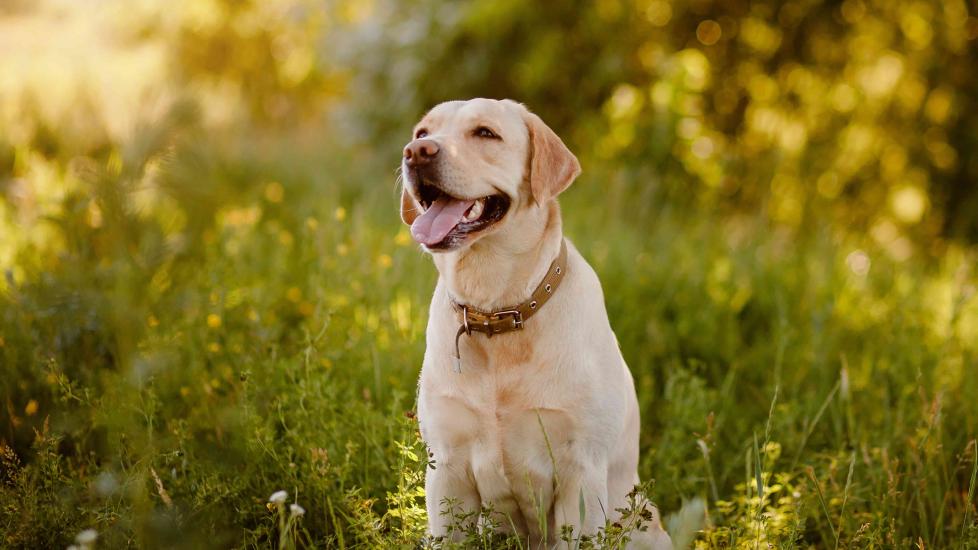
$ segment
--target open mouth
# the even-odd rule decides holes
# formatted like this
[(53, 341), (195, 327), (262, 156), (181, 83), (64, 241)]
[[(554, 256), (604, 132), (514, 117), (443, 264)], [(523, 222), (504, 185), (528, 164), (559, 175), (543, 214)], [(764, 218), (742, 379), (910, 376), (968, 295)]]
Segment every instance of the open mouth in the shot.
[(507, 196), (499, 194), (473, 199), (464, 199), (455, 197), (430, 184), (419, 182), (416, 192), (417, 198), (421, 205), (422, 214), (415, 219), (411, 227), (412, 238), (432, 250), (447, 250), (457, 247), (466, 237), (486, 229), (501, 219), (508, 209), (510, 201)]

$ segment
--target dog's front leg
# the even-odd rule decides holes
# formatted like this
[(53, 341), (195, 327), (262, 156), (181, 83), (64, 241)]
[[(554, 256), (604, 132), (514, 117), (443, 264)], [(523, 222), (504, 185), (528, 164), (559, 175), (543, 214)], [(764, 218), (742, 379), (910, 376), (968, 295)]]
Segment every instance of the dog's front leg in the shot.
[[(561, 472), (555, 503), (554, 515), (557, 539), (561, 536), (561, 531), (565, 525), (573, 528), (573, 541), (582, 535), (595, 535), (604, 525), (606, 519), (611, 512), (608, 508), (606, 467), (595, 467), (590, 465), (568, 476)], [(583, 501), (583, 518), (582, 515), (582, 499)]]
[(476, 488), (463, 469), (453, 463), (436, 463), (433, 468), (429, 467), (426, 473), (425, 486), (429, 534), (438, 537), (447, 537), (457, 540), (463, 538), (465, 530), (474, 524), (480, 510), (480, 498)]

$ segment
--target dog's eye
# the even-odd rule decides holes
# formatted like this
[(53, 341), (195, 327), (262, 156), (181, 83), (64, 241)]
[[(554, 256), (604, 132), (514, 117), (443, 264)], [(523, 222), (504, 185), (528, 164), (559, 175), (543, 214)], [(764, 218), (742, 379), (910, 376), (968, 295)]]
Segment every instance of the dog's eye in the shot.
[(415, 135), (415, 139), (420, 139), (428, 135), (428, 131), (423, 128), (418, 130), (417, 131)]
[(474, 136), (482, 138), (495, 139), (500, 139), (502, 138), (490, 129), (483, 126), (481, 126), (476, 128), (473, 132)]

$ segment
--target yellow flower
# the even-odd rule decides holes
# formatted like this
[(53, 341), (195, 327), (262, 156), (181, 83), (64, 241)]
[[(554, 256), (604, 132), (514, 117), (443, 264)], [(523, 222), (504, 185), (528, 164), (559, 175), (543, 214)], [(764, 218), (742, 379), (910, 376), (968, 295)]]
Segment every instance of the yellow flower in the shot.
[(216, 314), (212, 313), (207, 316), (207, 323), (208, 327), (216, 329), (222, 325), (222, 320), (220, 316)]
[(286, 298), (290, 301), (294, 303), (298, 303), (302, 298), (302, 294), (301, 290), (297, 287), (292, 287), (287, 290), (286, 294)]
[(30, 399), (25, 407), (25, 414), (28, 416), (32, 416), (36, 414), (38, 410), (39, 406), (37, 401), (33, 399)]
[(338, 255), (343, 256), (347, 255), (348, 251), (348, 248), (346, 244), (338, 244), (336, 248)]
[(307, 301), (303, 301), (299, 304), (298, 309), (300, 314), (307, 317), (313, 314), (315, 309), (313, 304)]
[(264, 193), (266, 199), (272, 203), (280, 203), (284, 196), (284, 188), (279, 182), (270, 182), (265, 186)]
[(279, 234), (279, 242), (284, 246), (289, 247), (294, 243), (294, 238), (292, 234), (286, 230), (282, 230)]
[(208, 348), (207, 348), (210, 352), (215, 353), (220, 352), (222, 348), (220, 344), (216, 342), (211, 342), (208, 346)]
[(386, 254), (382, 254), (378, 256), (377, 261), (380, 267), (385, 269), (391, 267), (393, 262), (391, 256)]
[(343, 221), (346, 217), (347, 213), (344, 207), (337, 207), (335, 210), (334, 215), (336, 220), (339, 221)]
[(159, 325), (159, 321), (158, 320), (154, 315), (150, 315), (147, 319), (147, 323), (149, 327), (155, 327)]
[(405, 246), (411, 243), (411, 239), (410, 235), (407, 230), (402, 228), (397, 234), (394, 239), (396, 244), (400, 246)]

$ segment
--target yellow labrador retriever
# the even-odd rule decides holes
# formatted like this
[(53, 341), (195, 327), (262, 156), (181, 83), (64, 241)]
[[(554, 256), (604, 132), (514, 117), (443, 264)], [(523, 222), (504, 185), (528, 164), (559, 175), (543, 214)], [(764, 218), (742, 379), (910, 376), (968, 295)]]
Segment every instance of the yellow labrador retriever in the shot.
[[(561, 526), (572, 526), (575, 536), (595, 533), (608, 519), (616, 521), (638, 479), (639, 410), (632, 379), (607, 318), (600, 281), (588, 263), (563, 236), (557, 197), (580, 173), (579, 161), (541, 119), (516, 102), (477, 99), (439, 104), (416, 125), (412, 141), (403, 149), (401, 215), (415, 240), (431, 253), (440, 275), (430, 307), (426, 350), (419, 384), (418, 411), (421, 433), (435, 461), (426, 476), (426, 499), (431, 535), (445, 536), (451, 520), (444, 507), (451, 502), (462, 512), (476, 512), (488, 504), (499, 515), (501, 526), (528, 539), (532, 547), (549, 546), (559, 539)], [(657, 511), (650, 505), (644, 515), (652, 522), (647, 531), (632, 533), (632, 548), (671, 548), (670, 538), (661, 528)]]

